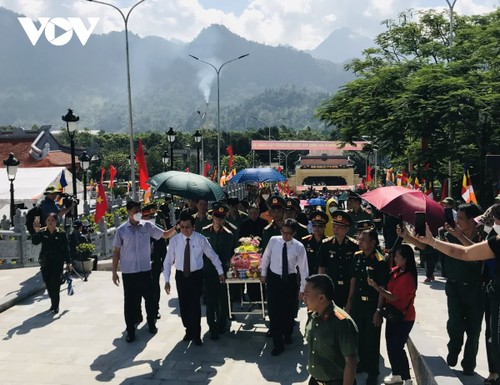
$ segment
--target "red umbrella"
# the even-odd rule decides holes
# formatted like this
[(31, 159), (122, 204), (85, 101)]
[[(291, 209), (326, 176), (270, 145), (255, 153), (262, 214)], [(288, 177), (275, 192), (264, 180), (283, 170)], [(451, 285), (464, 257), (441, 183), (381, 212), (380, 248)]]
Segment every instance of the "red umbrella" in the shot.
[(407, 188), (396, 186), (387, 186), (378, 188), (361, 195), (362, 198), (381, 211), (396, 217), (402, 215), (404, 220), (409, 223), (415, 224), (415, 211), (422, 211), (426, 212), (426, 220), (432, 232), (436, 233), (439, 227), (443, 226), (445, 219), (444, 210), (441, 205), (419, 190), (412, 190)]

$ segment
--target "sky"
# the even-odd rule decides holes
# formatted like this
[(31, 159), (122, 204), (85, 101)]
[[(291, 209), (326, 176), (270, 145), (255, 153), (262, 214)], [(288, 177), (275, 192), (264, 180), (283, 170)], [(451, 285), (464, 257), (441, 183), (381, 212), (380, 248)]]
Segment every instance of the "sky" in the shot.
[[(231, 31), (248, 40), (273, 46), (288, 45), (301, 50), (314, 49), (335, 30), (346, 27), (359, 34), (372, 38), (384, 30), (380, 23), (385, 19), (396, 18), (399, 13), (410, 8), (415, 9), (449, 9), (448, 2), (455, 2), (454, 9), (459, 14), (481, 14), (490, 12), (500, 6), (500, 0), (146, 0), (134, 9), (129, 18), (129, 30), (141, 36), (160, 36), (167, 39), (188, 42), (194, 39), (202, 29), (212, 24), (223, 24)], [(100, 17), (94, 33), (104, 33), (123, 30), (124, 23), (118, 12), (111, 7), (83, 0), (0, 0), (0, 6), (25, 15), (35, 20), (39, 17), (78, 17), (83, 18)], [(138, 0), (105, 0), (126, 12), (135, 4)]]

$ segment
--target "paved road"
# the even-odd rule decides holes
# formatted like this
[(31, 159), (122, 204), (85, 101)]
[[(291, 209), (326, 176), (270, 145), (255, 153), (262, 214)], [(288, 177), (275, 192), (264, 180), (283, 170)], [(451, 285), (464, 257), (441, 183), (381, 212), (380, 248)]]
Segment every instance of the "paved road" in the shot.
[[(110, 272), (98, 271), (92, 273), (88, 282), (74, 281), (75, 295), (69, 297), (64, 291), (61, 298), (60, 313), (55, 316), (48, 312), (50, 304), (45, 292), (32, 295), (1, 313), (0, 346), (1, 384), (49, 384), (53, 385), (72, 384), (144, 384), (148, 385), (189, 384), (306, 384), (308, 377), (305, 367), (306, 361), (306, 351), (302, 336), (306, 314), (304, 307), (299, 312), (300, 330), (294, 334), (294, 341), (281, 356), (271, 357), (270, 339), (265, 337), (267, 327), (261, 317), (239, 315), (236, 322), (232, 322), (231, 332), (223, 335), (219, 341), (211, 341), (206, 334), (204, 346), (200, 347), (181, 341), (184, 333), (177, 310), (177, 300), (175, 292), (169, 297), (162, 293), (161, 318), (158, 323), (159, 333), (152, 336), (144, 323), (139, 326), (136, 341), (131, 344), (125, 343), (122, 288), (112, 285)], [(11, 270), (0, 270), (0, 298), (3, 302), (40, 287), (41, 277), (37, 267)], [(382, 343), (381, 378), (391, 373)], [(358, 384), (364, 384), (364, 375), (358, 375)], [(203, 334), (208, 330), (203, 319)]]

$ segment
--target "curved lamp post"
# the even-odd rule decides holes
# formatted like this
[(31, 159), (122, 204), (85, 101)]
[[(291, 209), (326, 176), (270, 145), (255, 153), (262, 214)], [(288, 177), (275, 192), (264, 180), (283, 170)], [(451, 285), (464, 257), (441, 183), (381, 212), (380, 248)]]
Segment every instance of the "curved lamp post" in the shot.
[(221, 137), (220, 124), (220, 72), (223, 67), (227, 64), (234, 61), (239, 60), (250, 55), (248, 53), (238, 57), (225, 62), (218, 67), (218, 68), (213, 64), (209, 62), (203, 60), (193, 55), (188, 55), (196, 60), (206, 64), (212, 67), (215, 71), (217, 75), (217, 173), (218, 181), (220, 181), (221, 172), (220, 167), (221, 154), (220, 153), (220, 141)]
[(134, 147), (134, 136), (132, 112), (130, 69), (129, 49), (128, 28), (128, 22), (130, 14), (137, 6), (146, 0), (141, 0), (132, 6), (126, 15), (117, 7), (111, 4), (102, 1), (94, 0), (87, 0), (87, 1), (104, 5), (111, 7), (119, 12), (124, 22), (125, 30), (125, 39), (126, 61), (127, 82), (128, 98), (129, 131), (130, 173), (132, 192), (132, 199), (137, 200), (137, 193), (135, 175), (135, 167), (134, 160), (135, 162)]
[(170, 143), (170, 161), (171, 165), (170, 169), (173, 170), (174, 163), (173, 150), (173, 144), (176, 138), (176, 133), (173, 129), (173, 127), (170, 127), (168, 132), (166, 133), (168, 142)]
[(7, 159), (2, 161), (6, 167), (7, 175), (10, 182), (10, 214), (11, 226), (13, 226), (14, 222), (15, 211), (14, 200), (14, 182), (20, 162), (19, 160), (15, 158), (13, 153), (10, 153)]
[(197, 173), (200, 174), (200, 168), (201, 170), (200, 161), (200, 144), (202, 140), (202, 134), (198, 131), (200, 130), (196, 130), (194, 137), (196, 143), (197, 149)]
[[(72, 183), (73, 195), (75, 199), (77, 198), (76, 175), (75, 151), (74, 138), (75, 134), (77, 130), (77, 122), (79, 121), (79, 117), (74, 115), (72, 110), (69, 108), (67, 114), (62, 116), (62, 120), (66, 123), (66, 129), (70, 139), (71, 153), (71, 161)], [(74, 219), (76, 220), (78, 216), (78, 205), (74, 204)]]
[(86, 202), (87, 200), (87, 170), (89, 169), (90, 165), (91, 158), (88, 155), (86, 151), (83, 151), (79, 158), (81, 169), (82, 167), (83, 173), (83, 185), (84, 189), (83, 196), (83, 201)]

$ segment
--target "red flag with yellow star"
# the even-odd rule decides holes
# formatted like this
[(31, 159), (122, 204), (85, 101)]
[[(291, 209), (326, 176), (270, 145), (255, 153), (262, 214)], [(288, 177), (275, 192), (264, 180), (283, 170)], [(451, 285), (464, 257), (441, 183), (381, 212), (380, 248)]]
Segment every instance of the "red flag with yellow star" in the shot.
[(103, 177), (105, 170), (103, 169), (102, 168), (101, 179), (99, 183), (98, 196), (96, 202), (96, 207), (94, 217), (94, 221), (95, 223), (99, 223), (100, 219), (104, 216), (108, 208), (107, 200), (103, 184)]

